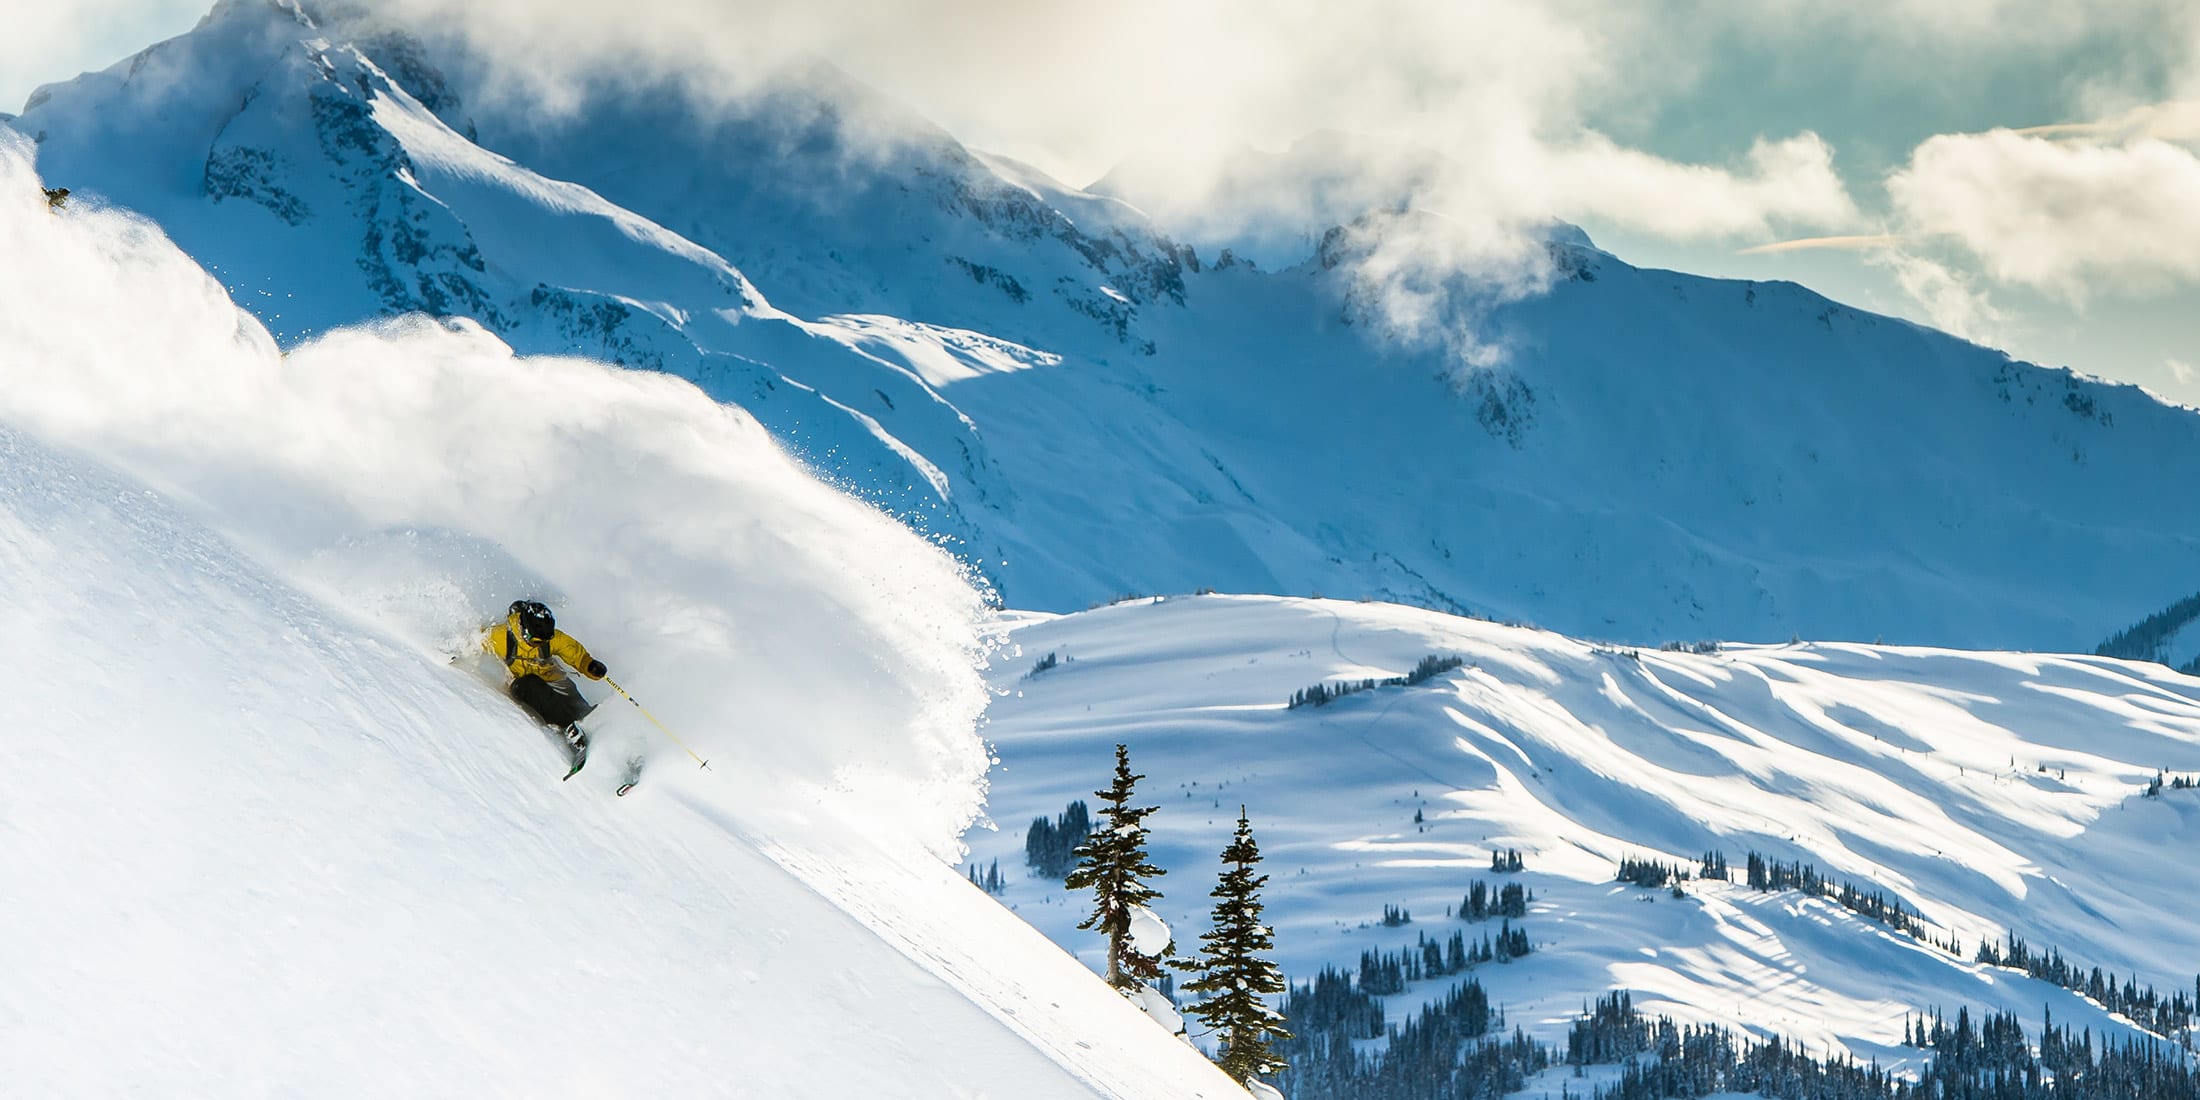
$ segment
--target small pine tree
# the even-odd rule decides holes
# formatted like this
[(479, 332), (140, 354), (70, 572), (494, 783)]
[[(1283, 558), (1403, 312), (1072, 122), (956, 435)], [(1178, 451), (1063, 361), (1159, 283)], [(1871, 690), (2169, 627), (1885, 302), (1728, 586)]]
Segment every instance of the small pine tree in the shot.
[(1107, 982), (1119, 989), (1129, 990), (1163, 975), (1159, 957), (1140, 954), (1132, 943), (1130, 932), (1134, 910), (1161, 896), (1147, 882), (1166, 873), (1149, 862), (1145, 847), (1147, 832), (1141, 821), (1159, 807), (1133, 807), (1131, 803), (1135, 782), (1146, 777), (1130, 772), (1125, 744), (1117, 744), (1115, 780), (1109, 789), (1095, 793), (1106, 802), (1098, 813), (1107, 823), (1075, 851), (1079, 862), (1064, 881), (1068, 889), (1094, 889), (1094, 911), (1077, 928), (1100, 931), (1108, 940)]
[(1269, 878), (1252, 870), (1261, 858), (1242, 806), (1235, 834), (1221, 856), (1226, 868), (1211, 895), (1215, 900), (1212, 930), (1202, 935), (1202, 958), (1196, 966), (1200, 976), (1184, 984), (1183, 989), (1202, 996), (1189, 1011), (1210, 1029), (1221, 1032), (1224, 1049), (1218, 1065), (1240, 1084), (1284, 1070), (1286, 1062), (1275, 1052), (1272, 1041), (1291, 1038), (1278, 1011), (1261, 998), (1287, 990), (1279, 969), (1265, 956), (1273, 947), (1273, 931), (1260, 922), (1259, 891)]

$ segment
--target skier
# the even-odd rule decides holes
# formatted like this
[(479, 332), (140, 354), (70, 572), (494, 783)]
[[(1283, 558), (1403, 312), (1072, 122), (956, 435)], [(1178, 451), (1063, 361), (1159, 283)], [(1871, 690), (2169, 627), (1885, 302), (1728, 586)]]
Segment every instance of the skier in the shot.
[(572, 637), (557, 629), (550, 608), (535, 600), (517, 600), (510, 605), (506, 621), (489, 629), (483, 641), (484, 648), (501, 660), (513, 677), (507, 688), (513, 699), (563, 738), (572, 760), (568, 778), (586, 763), (587, 735), (577, 724), (594, 709), (568, 677), (560, 662), (598, 681), (607, 677), (607, 668)]
[(66, 205), (70, 192), (68, 188), (44, 188), (44, 193), (49, 205), (50, 210), (57, 213)]

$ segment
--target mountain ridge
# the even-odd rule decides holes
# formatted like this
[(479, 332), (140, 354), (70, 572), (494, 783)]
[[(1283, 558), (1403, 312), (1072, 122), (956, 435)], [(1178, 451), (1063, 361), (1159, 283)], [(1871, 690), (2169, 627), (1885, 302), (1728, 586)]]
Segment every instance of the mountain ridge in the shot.
[[(2200, 418), (2130, 388), (2051, 371), (1782, 284), (1735, 283), (1635, 268), (1557, 230), (1516, 250), (1496, 277), (1474, 274), (1418, 216), (1386, 215), (1335, 230), (1306, 262), (1275, 271), (1204, 259), (1128, 207), (977, 152), (850, 82), (765, 93), (722, 110), (696, 105), (670, 80), (572, 87), (570, 112), (533, 122), (484, 91), (486, 63), (459, 44), (371, 27), (301, 26), (307, 8), (246, 1), (220, 6), (197, 30), (103, 73), (44, 88), (15, 126), (42, 137), (40, 167), (55, 183), (144, 212), (202, 260), (285, 341), (411, 309), (473, 317), (525, 352), (582, 354), (681, 375), (753, 411), (794, 454), (951, 548), (1010, 605), (1066, 610), (1133, 591), (1227, 590), (1367, 595), (1645, 644), (1677, 638), (1813, 636), (2077, 650), (2186, 592), (2200, 569), (2200, 521), (2154, 505), (2200, 452)], [(227, 145), (176, 140), (177, 97), (239, 122)], [(291, 58), (288, 81), (267, 81), (269, 51)]]

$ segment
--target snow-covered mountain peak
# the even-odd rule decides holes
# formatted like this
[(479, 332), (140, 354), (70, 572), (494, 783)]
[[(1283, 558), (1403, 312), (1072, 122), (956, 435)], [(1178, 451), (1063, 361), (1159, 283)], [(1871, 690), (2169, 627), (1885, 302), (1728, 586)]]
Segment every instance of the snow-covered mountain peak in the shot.
[(1491, 235), (1413, 207), (1357, 207), (1283, 266), (1208, 263), (1129, 202), (1063, 186), (1026, 166), (976, 153), (857, 82), (835, 73), (706, 104), (677, 75), (577, 80), (547, 116), (498, 95), (491, 61), (463, 42), (375, 26), (373, 18), (245, 3), (135, 62), (55, 87), (12, 125), (40, 138), (39, 168), (53, 184), (152, 216), (287, 345), (341, 324), (413, 310), (470, 317), (521, 351), (583, 354), (680, 375), (751, 411), (801, 458), (956, 550), (1007, 602), (1065, 610), (1129, 591), (1346, 592), (1626, 638), (1817, 636), (2082, 649), (2191, 591), (2200, 566), (2200, 518), (2152, 503), (2177, 493), (2170, 470), (2200, 459), (2192, 412), (1829, 302), (1800, 288), (1637, 270), (1557, 225)]
[(926, 124), (915, 124), (852, 81), (787, 85), (729, 104), (699, 104), (676, 87), (609, 83), (587, 87), (570, 115), (550, 121), (477, 112), (482, 143), (546, 171), (587, 185), (623, 205), (665, 221), (772, 287), (772, 299), (804, 317), (863, 312), (988, 332), (1025, 342), (1073, 340), (1099, 350), (1117, 352), (1151, 343), (1141, 314), (1183, 305), (1183, 278), (1196, 259), (1126, 210), (1065, 212), (1067, 189), (1034, 182), (1031, 172), (1006, 179), (978, 156)]
[[(118, 181), (91, 194), (154, 213), (207, 205), (215, 208), (203, 235), (179, 226), (185, 243), (241, 284), (315, 289), (268, 318), (281, 338), (309, 335), (361, 314), (465, 315), (503, 334), (562, 308), (567, 328), (589, 323), (575, 312), (643, 310), (683, 326), (717, 313), (736, 318), (765, 309), (762, 299), (735, 268), (705, 250), (568, 182), (549, 180), (480, 148), (436, 115), (455, 107), (455, 97), (417, 39), (383, 27), (362, 44), (331, 36), (304, 8), (245, 0), (212, 13), (198, 29), (112, 69), (54, 88), (23, 123), (41, 143), (41, 164), (72, 176), (105, 160)], [(545, 222), (579, 223), (610, 246), (642, 253), (625, 268), (658, 286), (627, 285), (615, 304), (517, 255)], [(309, 254), (270, 252), (251, 241), (271, 223), (291, 228), (319, 247)], [(370, 51), (378, 48), (395, 69), (385, 69)]]

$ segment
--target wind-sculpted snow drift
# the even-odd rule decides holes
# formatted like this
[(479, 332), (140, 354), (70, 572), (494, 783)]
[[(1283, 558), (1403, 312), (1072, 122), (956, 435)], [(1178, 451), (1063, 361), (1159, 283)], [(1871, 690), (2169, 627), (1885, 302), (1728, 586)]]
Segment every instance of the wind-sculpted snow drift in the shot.
[[(571, 360), (521, 359), (473, 326), (413, 322), (335, 333), (286, 355), (153, 227), (121, 212), (45, 209), (20, 142), (0, 142), (0, 256), (0, 297), (0, 647), (11, 678), (0, 711), (12, 758), (0, 777), (0, 1061), (22, 1094), (1223, 1096), (1235, 1087), (939, 861), (980, 806), (987, 752), (976, 734), (980, 598), (947, 555), (799, 470), (750, 419), (671, 378)], [(516, 595), (545, 596), (634, 692), (714, 764), (701, 773), (600, 684), (599, 753), (645, 746), (656, 762), (637, 795), (615, 800), (602, 764), (561, 785), (556, 751), (493, 687), (445, 663), (469, 632)]]

